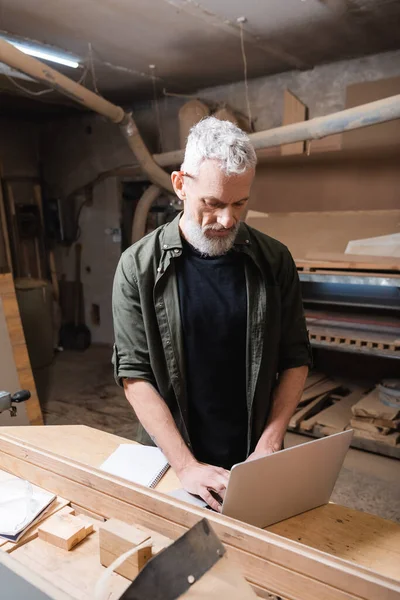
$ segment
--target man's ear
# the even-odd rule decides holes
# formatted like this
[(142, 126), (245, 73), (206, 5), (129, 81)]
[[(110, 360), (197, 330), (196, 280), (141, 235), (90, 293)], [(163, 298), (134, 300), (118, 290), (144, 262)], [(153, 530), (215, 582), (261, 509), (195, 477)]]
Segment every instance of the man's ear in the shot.
[(171, 175), (171, 179), (174, 190), (179, 199), (184, 200), (186, 199), (186, 194), (184, 188), (184, 179), (182, 171), (173, 171)]

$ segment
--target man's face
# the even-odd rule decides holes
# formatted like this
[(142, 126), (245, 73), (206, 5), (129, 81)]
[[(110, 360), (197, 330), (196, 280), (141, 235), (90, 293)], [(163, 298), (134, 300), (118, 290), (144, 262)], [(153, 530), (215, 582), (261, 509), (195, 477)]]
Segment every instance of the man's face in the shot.
[(202, 253), (212, 256), (222, 255), (229, 251), (233, 246), (239, 226), (240, 219), (245, 209), (250, 193), (251, 186), (255, 173), (253, 169), (239, 175), (227, 175), (222, 172), (217, 161), (207, 160), (202, 163), (198, 174), (194, 176), (180, 172), (173, 173), (172, 179), (176, 193), (184, 202), (184, 213), (180, 223), (181, 230), (187, 241)]

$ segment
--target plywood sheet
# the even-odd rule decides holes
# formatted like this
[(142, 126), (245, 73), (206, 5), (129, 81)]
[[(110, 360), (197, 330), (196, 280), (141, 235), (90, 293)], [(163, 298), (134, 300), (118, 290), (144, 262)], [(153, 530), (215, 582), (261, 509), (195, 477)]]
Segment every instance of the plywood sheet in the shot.
[[(343, 133), (343, 144), (345, 148), (363, 148), (367, 146), (383, 146), (393, 143), (397, 143), (400, 138), (400, 119), (368, 127)], [(392, 96), (400, 94), (400, 77), (375, 80), (354, 84), (347, 87), (346, 100), (346, 108), (351, 108)]]
[[(31, 368), (28, 352), (26, 345), (17, 301), (15, 291), (13, 279), (11, 274), (4, 274), (0, 276), (0, 297), (2, 301), (3, 311), (10, 343), (12, 348), (12, 352), (14, 363), (17, 373), (19, 382), (16, 387), (9, 390), (13, 393), (19, 389), (28, 389), (31, 394), (31, 398), (18, 407), (18, 413), (25, 411), (28, 419), (27, 424), (38, 425), (43, 424), (43, 419)], [(4, 389), (3, 383), (0, 383), (0, 387)], [(10, 424), (14, 424), (13, 420)]]
[(399, 206), (400, 168), (399, 170), (400, 145), (393, 146), (390, 152), (377, 149), (368, 156), (360, 156), (361, 150), (350, 150), (351, 156), (344, 152), (316, 152), (312, 142), (311, 147), (311, 155), (299, 155), (280, 157), (271, 157), (257, 166), (256, 176), (252, 188), (249, 206), (251, 210), (267, 211), (271, 213), (294, 212), (327, 211), (396, 210)]
[(246, 219), (247, 224), (276, 239), (287, 245), (293, 256), (299, 259), (304, 259), (306, 255), (312, 252), (336, 252), (343, 253), (349, 240), (365, 237), (372, 237), (389, 234), (398, 231), (400, 224), (400, 210), (378, 211), (299, 212), (279, 213), (272, 213), (249, 210)]

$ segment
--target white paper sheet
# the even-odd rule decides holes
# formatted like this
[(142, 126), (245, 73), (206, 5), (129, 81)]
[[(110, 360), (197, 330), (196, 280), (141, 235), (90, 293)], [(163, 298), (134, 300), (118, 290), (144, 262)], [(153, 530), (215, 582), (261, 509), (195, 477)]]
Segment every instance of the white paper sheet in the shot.
[(0, 535), (11, 536), (16, 536), (30, 525), (36, 518), (57, 496), (36, 486), (25, 480), (19, 478), (10, 474), (9, 478), (0, 481)]

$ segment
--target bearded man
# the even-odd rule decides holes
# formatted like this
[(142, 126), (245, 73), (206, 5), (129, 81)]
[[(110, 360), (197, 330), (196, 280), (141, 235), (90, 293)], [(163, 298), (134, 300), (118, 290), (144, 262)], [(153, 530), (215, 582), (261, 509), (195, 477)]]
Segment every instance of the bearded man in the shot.
[(246, 225), (241, 219), (248, 203), (257, 161), (255, 152), (247, 135), (232, 123), (208, 117), (192, 128), (188, 138), (181, 170), (171, 174), (175, 194), (183, 201), (184, 209), (172, 222), (160, 227), (127, 249), (122, 255), (116, 272), (113, 291), (113, 310), (115, 337), (113, 358), (116, 380), (121, 385), (140, 422), (138, 441), (159, 446), (186, 490), (201, 497), (215, 510), (221, 509), (214, 492), (223, 498), (232, 465), (281, 450), (287, 425), (299, 402), (311, 360), (311, 355), (296, 267), (288, 249), (278, 241)]

